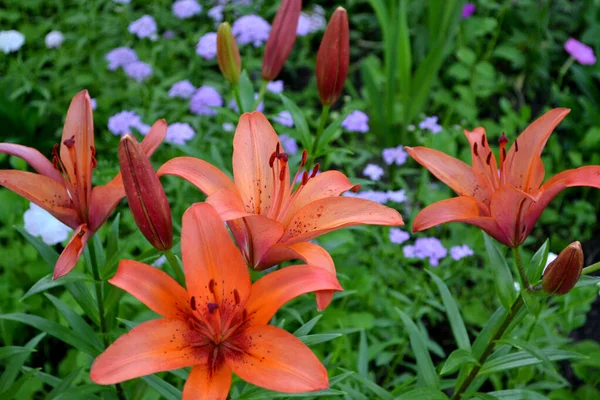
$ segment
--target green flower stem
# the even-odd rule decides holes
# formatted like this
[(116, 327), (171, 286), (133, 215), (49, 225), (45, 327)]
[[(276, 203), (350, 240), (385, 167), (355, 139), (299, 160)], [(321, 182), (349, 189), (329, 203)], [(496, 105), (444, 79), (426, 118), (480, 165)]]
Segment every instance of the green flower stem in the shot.
[(322, 113), (321, 113), (319, 125), (313, 142), (313, 146), (311, 156), (316, 158), (320, 137), (325, 127), (331, 106), (332, 105), (324, 105), (322, 109)]
[(244, 113), (244, 111), (240, 95), (239, 90), (239, 86), (236, 84), (233, 85), (233, 90), (236, 102), (238, 107), (239, 113), (240, 115)]
[(565, 62), (561, 67), (561, 68), (558, 75), (557, 83), (559, 90), (562, 86), (562, 84), (564, 77), (569, 69), (572, 65), (574, 63), (575, 59), (571, 56)]
[(256, 110), (256, 109), (263, 99), (266, 93), (268, 82), (269, 84), (269, 81), (263, 80), (262, 83), (258, 96), (254, 104), (254, 105), (253, 109)]
[(521, 257), (520, 252), (518, 247), (514, 247), (516, 248), (512, 248), (513, 256), (519, 272), (521, 280), (521, 284), (523, 285), (523, 288), (529, 291), (532, 291), (533, 289), (527, 277), (527, 276)]
[(464, 393), (475, 379), (487, 359), (494, 349), (497, 341), (501, 339), (512, 321), (524, 304), (523, 297), (520, 295), (513, 304), (507, 314), (502, 323), (492, 338), (488, 343), (478, 360), (478, 364), (473, 367), (468, 375), (462, 383), (459, 388), (455, 390), (451, 400), (460, 400)]
[(600, 262), (595, 263), (587, 267), (583, 268), (582, 273), (582, 275), (588, 275), (599, 270), (600, 270)]
[(88, 244), (89, 252), (90, 253), (91, 267), (95, 283), (95, 287), (97, 303), (99, 314), (99, 320), (102, 339), (104, 346), (108, 348), (108, 341), (106, 335), (106, 326), (104, 306), (102, 288), (103, 283), (100, 277), (99, 270), (97, 262), (95, 245), (93, 240), (90, 240)]
[(178, 282), (183, 285), (185, 282), (185, 277), (182, 269), (177, 259), (171, 249), (170, 249), (163, 252), (169, 263), (174, 272), (175, 275)]

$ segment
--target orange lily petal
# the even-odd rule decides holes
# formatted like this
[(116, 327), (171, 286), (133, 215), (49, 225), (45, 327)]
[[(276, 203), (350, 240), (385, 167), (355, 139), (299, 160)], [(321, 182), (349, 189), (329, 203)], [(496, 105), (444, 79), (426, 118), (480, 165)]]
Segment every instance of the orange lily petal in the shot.
[(114, 277), (109, 280), (111, 284), (125, 290), (160, 315), (166, 318), (180, 319), (185, 320), (189, 312), (189, 297), (185, 289), (166, 273), (158, 269), (140, 262), (129, 260), (122, 260)]
[(564, 108), (557, 108), (551, 110), (543, 115), (531, 124), (520, 134), (511, 147), (507, 154), (505, 165), (507, 177), (505, 182), (511, 184), (517, 188), (527, 191), (531, 187), (538, 188), (543, 179), (543, 174), (540, 179), (539, 169), (533, 167), (532, 165), (541, 154), (544, 147), (548, 139), (555, 128), (566, 116), (571, 110)]
[(346, 197), (336, 197), (321, 199), (310, 203), (298, 211), (287, 226), (282, 238), (281, 242), (290, 244), (309, 240), (325, 233), (345, 227), (363, 224), (394, 226), (400, 226), (404, 224), (402, 218), (396, 210), (368, 200)]
[(87, 90), (83, 90), (74, 96), (70, 104), (67, 114), (60, 144), (60, 157), (63, 164), (69, 177), (69, 181), (75, 192), (71, 194), (78, 206), (87, 213), (92, 187), (92, 176), (94, 145), (93, 118), (91, 100)]
[(90, 373), (91, 380), (98, 384), (113, 384), (158, 372), (171, 370), (199, 364), (206, 364), (208, 359), (208, 353), (205, 347), (189, 345), (203, 340), (201, 335), (194, 331), (187, 322), (173, 319), (159, 319), (144, 322), (119, 338), (94, 360)]
[(345, 175), (340, 172), (331, 170), (333, 171), (326, 171), (310, 179), (305, 186), (300, 188), (297, 197), (295, 197), (281, 220), (285, 227), (289, 222), (300, 209), (312, 202), (323, 198), (336, 197), (349, 190), (354, 186)]
[(330, 290), (343, 291), (335, 275), (323, 268), (317, 266), (305, 265), (296, 265), (284, 268), (280, 270), (269, 273), (261, 278), (252, 285), (251, 295), (246, 304), (250, 324), (255, 325), (267, 324), (276, 312), (286, 303), (296, 297), (303, 294), (323, 290)]
[(498, 171), (498, 167), (495, 156), (488, 143), (485, 130), (483, 127), (478, 127), (471, 131), (464, 130), (465, 135), (469, 141), (472, 158), (472, 169), (477, 173), (484, 178), (490, 189), (498, 186), (499, 176)]
[(526, 214), (526, 226), (525, 237), (531, 232), (542, 212), (555, 197), (566, 188), (582, 186), (600, 188), (600, 166), (585, 166), (580, 168), (563, 171), (550, 179), (540, 188), (538, 201), (530, 204)]
[(250, 215), (229, 225), (238, 245), (247, 256), (247, 260), (252, 268), (256, 269), (265, 253), (281, 239), (284, 230), (283, 226), (279, 222), (261, 215)]
[(221, 189), (225, 189), (233, 192), (237, 192), (237, 188), (231, 179), (224, 173), (216, 167), (202, 160), (191, 157), (178, 157), (168, 161), (160, 167), (157, 173), (158, 176), (171, 175), (177, 176), (190, 182), (208, 196)]
[[(297, 259), (303, 260), (307, 264), (324, 268), (335, 276), (336, 272), (335, 265), (329, 253), (322, 247), (310, 242), (300, 242), (290, 245), (278, 244), (271, 247), (267, 253), (262, 258), (257, 269), (261, 270), (288, 260)], [(333, 290), (316, 291), (317, 305), (317, 310), (322, 311), (331, 303), (334, 292)]]
[(279, 176), (275, 176), (273, 170), (270, 166), (270, 158), (279, 144), (279, 140), (275, 131), (264, 115), (260, 112), (244, 113), (240, 118), (235, 134), (233, 144), (234, 149), (233, 156), (233, 161), (234, 180), (247, 211), (257, 214), (266, 214), (276, 199), (274, 189), (275, 181), (279, 185), (289, 186), (289, 172), (285, 173), (283, 181), (279, 181)]
[(480, 228), (499, 241), (503, 243), (508, 243), (509, 239), (505, 232), (501, 229), (497, 222), (491, 217), (488, 208), (480, 201), (472, 197), (463, 196), (453, 198), (439, 201), (425, 208), (418, 213), (413, 222), (413, 231), (416, 232), (428, 229), (434, 226), (450, 222), (461, 222), (476, 226)]
[[(104, 185), (94, 187), (92, 191), (90, 202), (89, 223), (90, 229), (95, 232), (101, 227), (125, 195), (121, 173), (119, 172), (111, 181)], [(160, 119), (155, 122), (151, 129), (142, 141), (141, 146), (145, 154), (150, 157), (166, 136), (167, 126), (165, 119)]]
[(223, 363), (217, 370), (210, 371), (207, 364), (198, 365), (194, 366), (184, 386), (182, 400), (226, 400), (229, 393), (232, 379), (232, 373), (231, 369), (227, 364)]
[(243, 203), (237, 191), (232, 191), (224, 189), (221, 189), (214, 192), (207, 197), (206, 202), (207, 203), (213, 206), (223, 221), (228, 221), (252, 215), (246, 211)]
[(416, 148), (404, 147), (410, 156), (427, 169), (435, 176), (455, 191), (460, 196), (466, 196), (475, 197), (488, 205), (491, 197), (491, 188), (488, 187), (483, 177), (477, 173), (465, 163), (458, 159), (436, 150), (423, 147), (414, 147)]
[(68, 194), (63, 185), (46, 176), (30, 172), (15, 170), (0, 170), (0, 185), (31, 201), (50, 213), (65, 224), (74, 229), (80, 225), (80, 219), (77, 213), (73, 208), (73, 204)]
[(222, 220), (212, 206), (204, 203), (196, 203), (186, 210), (183, 216), (181, 239), (181, 244), (187, 291), (191, 296), (196, 296), (198, 301), (205, 302), (210, 298), (209, 289), (214, 295), (216, 303), (221, 303), (225, 300), (230, 300), (232, 304), (244, 304), (250, 293), (251, 282), (247, 267), (239, 251), (234, 244), (229, 235)]
[(490, 206), (491, 214), (508, 238), (508, 242), (502, 242), (511, 247), (519, 246), (525, 238), (524, 234), (525, 210), (529, 207), (529, 203), (537, 199), (509, 184), (501, 187), (494, 192)]
[(59, 171), (55, 168), (52, 163), (37, 150), (33, 148), (11, 143), (0, 143), (0, 153), (16, 156), (24, 160), (36, 171), (40, 174), (48, 177), (60, 184), (63, 185), (63, 178)]
[(88, 240), (93, 233), (86, 228), (88, 227), (84, 224), (79, 226), (73, 235), (69, 242), (60, 255), (55, 265), (53, 276), (53, 279), (57, 279), (69, 273), (74, 268), (82, 253)]
[(246, 350), (226, 355), (226, 361), (234, 372), (242, 379), (253, 384), (268, 389), (288, 393), (295, 393), (320, 390), (328, 388), (328, 382), (327, 371), (310, 349), (297, 338), (291, 334), (277, 327), (267, 325), (250, 327), (237, 337), (232, 339), (232, 343)]

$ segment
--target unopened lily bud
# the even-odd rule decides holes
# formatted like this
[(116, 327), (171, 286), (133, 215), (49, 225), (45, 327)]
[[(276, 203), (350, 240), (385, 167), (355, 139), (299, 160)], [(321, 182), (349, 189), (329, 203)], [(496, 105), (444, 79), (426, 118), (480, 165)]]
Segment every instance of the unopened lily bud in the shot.
[(235, 85), (239, 81), (241, 70), (241, 59), (237, 44), (233, 35), (231, 27), (226, 21), (219, 26), (217, 34), (217, 58), (219, 67), (224, 77), (231, 83)]
[(302, 4), (302, 0), (283, 0), (273, 22), (264, 53), (262, 69), (262, 78), (267, 81), (273, 80), (280, 72), (292, 49), (296, 39), (296, 33), (301, 11)]
[(148, 158), (140, 145), (132, 135), (126, 135), (121, 140), (119, 146), (119, 162), (124, 186), (130, 209), (138, 227), (147, 240), (158, 250), (162, 251), (170, 249), (173, 244), (173, 235), (171, 211), (163, 188)]
[(349, 25), (347, 12), (344, 8), (338, 7), (333, 14), (328, 24), (318, 51), (316, 63), (316, 75), (319, 94), (322, 105), (332, 105), (339, 97), (343, 89), (348, 72), (349, 64)]
[(547, 293), (555, 295), (562, 295), (568, 293), (577, 284), (582, 272), (584, 261), (584, 257), (580, 242), (577, 241), (572, 243), (559, 253), (556, 259), (549, 264), (544, 272), (542, 280), (542, 288)]

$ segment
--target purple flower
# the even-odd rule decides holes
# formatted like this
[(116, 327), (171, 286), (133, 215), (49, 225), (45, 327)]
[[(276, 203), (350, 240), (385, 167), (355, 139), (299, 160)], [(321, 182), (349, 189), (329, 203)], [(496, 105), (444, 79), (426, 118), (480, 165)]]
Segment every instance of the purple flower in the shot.
[(128, 29), (130, 33), (134, 34), (138, 36), (138, 38), (145, 38), (150, 37), (155, 34), (157, 30), (157, 26), (155, 21), (153, 17), (149, 15), (145, 15), (130, 24)]
[(172, 30), (168, 30), (163, 33), (163, 37), (166, 39), (170, 39), (174, 38), (175, 35), (173, 31)]
[(235, 126), (234, 124), (229, 122), (226, 122), (222, 124), (222, 129), (227, 132), (232, 132), (235, 130)]
[(189, 99), (197, 89), (194, 86), (190, 81), (186, 79), (175, 83), (173, 85), (170, 89), (168, 93), (169, 97), (174, 98), (178, 98)]
[(138, 59), (136, 52), (132, 49), (127, 47), (120, 47), (112, 50), (106, 54), (105, 59), (109, 62), (108, 69), (113, 71), (130, 63), (137, 61)]
[(312, 21), (310, 17), (306, 13), (302, 12), (300, 15), (297, 27), (297, 31), (296, 32), (297, 36), (305, 36), (312, 32)]
[(457, 261), (465, 257), (474, 255), (474, 254), (473, 250), (466, 245), (461, 245), (463, 246), (454, 246), (450, 248), (450, 254), (453, 259)]
[(471, 3), (467, 3), (463, 6), (462, 13), (462, 17), (463, 19), (468, 18), (476, 11), (476, 7), (475, 4)]
[(216, 89), (210, 86), (204, 85), (199, 88), (192, 96), (190, 102), (190, 111), (195, 114), (200, 115), (216, 115), (218, 112), (210, 107), (223, 107), (223, 99)]
[(148, 64), (144, 62), (140, 61), (135, 61), (124, 66), (125, 73), (131, 78), (132, 78), (138, 82), (142, 82), (143, 81), (152, 75), (152, 67)]
[(223, 21), (223, 12), (224, 6), (222, 5), (218, 5), (213, 7), (207, 13), (209, 17), (213, 19), (216, 23), (219, 23)]
[(275, 81), (270, 81), (267, 85), (267, 91), (277, 94), (282, 93), (284, 88), (284, 84), (282, 80), (277, 80)]
[(405, 246), (403, 250), (406, 257), (424, 259), (429, 259), (430, 264), (433, 266), (439, 266), (439, 259), (446, 257), (448, 252), (439, 239), (431, 237), (433, 238), (418, 238), (415, 242), (414, 246)]
[(123, 136), (131, 131), (131, 128), (135, 128), (141, 131), (147, 126), (141, 122), (141, 118), (134, 112), (130, 111), (123, 111), (110, 117), (108, 123), (108, 129), (115, 135), (119, 135)]
[(326, 27), (327, 21), (325, 17), (325, 11), (322, 6), (317, 5), (313, 5), (313, 11), (311, 15), (311, 31), (316, 32), (322, 30)]
[(438, 122), (438, 118), (437, 116), (433, 116), (431, 117), (427, 117), (422, 121), (419, 124), (419, 128), (422, 129), (426, 129), (430, 130), (433, 134), (436, 134), (440, 132), (443, 128), (436, 122)]
[(96, 110), (97, 106), (97, 102), (95, 98), (90, 98), (91, 102), (92, 110)]
[(291, 113), (288, 111), (282, 111), (277, 115), (279, 116), (274, 117), (273, 120), (284, 126), (289, 127), (293, 127), (294, 125), (293, 119)]
[(398, 228), (391, 228), (389, 234), (389, 238), (391, 242), (397, 244), (401, 244), (408, 240), (410, 238), (410, 234), (409, 233)]
[(372, 201), (376, 202), (380, 204), (384, 204), (388, 202), (389, 198), (386, 192), (370, 190), (362, 191), (357, 193), (349, 192), (345, 192), (342, 196), (349, 197), (358, 198)]
[(365, 113), (361, 111), (355, 110), (350, 113), (344, 120), (341, 124), (342, 127), (347, 130), (353, 132), (358, 132), (365, 133), (369, 131), (368, 123), (369, 119)]
[(415, 256), (415, 249), (414, 245), (407, 245), (403, 247), (403, 254), (405, 258), (414, 258)]
[(380, 180), (384, 173), (383, 169), (379, 166), (375, 164), (368, 164), (363, 171), (363, 175), (364, 175), (370, 178), (371, 180), (378, 181)]
[(255, 15), (247, 15), (241, 17), (233, 23), (232, 32), (236, 40), (239, 45), (253, 44), (254, 47), (260, 47), (268, 38), (271, 28), (270, 24), (265, 20), (259, 16)]
[(564, 47), (565, 51), (581, 64), (586, 65), (592, 65), (596, 63), (596, 57), (592, 48), (584, 44), (573, 38), (570, 38), (565, 42)]
[(179, 0), (172, 4), (172, 11), (175, 16), (180, 19), (187, 19), (192, 17), (198, 14), (202, 11), (202, 6), (194, 0)]
[(389, 190), (386, 193), (389, 200), (395, 202), (399, 203), (403, 203), (407, 198), (404, 190), (393, 191)]
[(195, 132), (189, 124), (185, 123), (174, 123), (169, 125), (167, 131), (165, 139), (167, 142), (180, 145), (185, 145), (186, 141), (191, 139), (195, 136)]
[(399, 147), (383, 149), (382, 155), (384, 162), (388, 165), (395, 164), (399, 166), (406, 163), (409, 154), (405, 152), (402, 145), (397, 146)]
[(217, 33), (213, 32), (209, 32), (204, 35), (200, 38), (198, 43), (196, 46), (196, 53), (204, 58), (204, 59), (209, 60), (215, 59), (217, 52)]
[(47, 48), (59, 48), (62, 44), (64, 40), (64, 35), (59, 31), (53, 30), (46, 35), (45, 40), (45, 44)]
[(131, 0), (113, 0), (114, 3), (127, 4), (129, 4)]
[(297, 153), (298, 151), (298, 145), (295, 139), (285, 134), (282, 134), (278, 136), (284, 151), (289, 154), (293, 155)]

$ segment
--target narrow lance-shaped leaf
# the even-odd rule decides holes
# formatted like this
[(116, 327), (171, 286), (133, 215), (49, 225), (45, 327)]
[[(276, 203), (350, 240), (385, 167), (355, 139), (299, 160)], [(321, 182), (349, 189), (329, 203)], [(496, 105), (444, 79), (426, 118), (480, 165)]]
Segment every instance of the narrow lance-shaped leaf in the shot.
[(506, 310), (509, 310), (513, 303), (516, 297), (516, 292), (514, 286), (514, 282), (507, 262), (505, 258), (491, 238), (488, 234), (483, 233), (485, 245), (490, 263), (489, 267), (494, 275), (494, 280), (496, 288), (496, 291), (502, 304)]
[(535, 285), (541, 278), (542, 272), (546, 264), (548, 256), (549, 250), (549, 238), (544, 243), (537, 251), (532, 258), (527, 273), (528, 280)]

